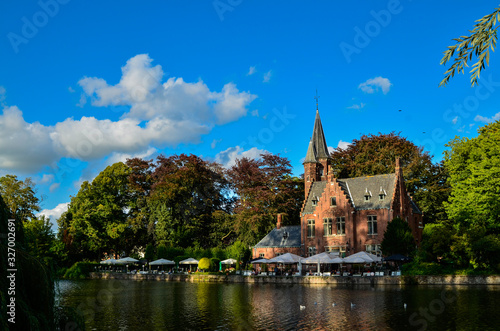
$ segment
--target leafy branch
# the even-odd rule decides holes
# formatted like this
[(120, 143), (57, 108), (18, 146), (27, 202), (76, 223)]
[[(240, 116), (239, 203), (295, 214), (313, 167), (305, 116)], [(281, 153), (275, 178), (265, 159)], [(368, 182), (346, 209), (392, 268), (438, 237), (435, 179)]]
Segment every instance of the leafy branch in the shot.
[(453, 63), (449, 69), (445, 72), (445, 78), (440, 82), (439, 86), (444, 86), (449, 82), (450, 78), (454, 76), (455, 72), (464, 74), (464, 67), (468, 67), (467, 62), (471, 60), (473, 56), (477, 57), (478, 61), (474, 63), (470, 71), (471, 75), (471, 86), (476, 85), (481, 72), (485, 68), (485, 64), (489, 66), (490, 47), (493, 52), (497, 39), (497, 27), (494, 27), (500, 19), (500, 6), (494, 12), (478, 20), (473, 29), (470, 36), (463, 36), (453, 39), (457, 44), (452, 46), (448, 46), (448, 49), (443, 53), (444, 55), (440, 62), (441, 65), (445, 65), (454, 55)]

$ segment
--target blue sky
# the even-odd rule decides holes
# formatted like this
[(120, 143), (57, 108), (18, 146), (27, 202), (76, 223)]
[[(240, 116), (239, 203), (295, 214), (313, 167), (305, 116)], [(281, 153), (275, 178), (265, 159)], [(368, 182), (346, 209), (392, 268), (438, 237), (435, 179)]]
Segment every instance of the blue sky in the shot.
[(192, 153), (230, 166), (238, 156), (256, 157), (264, 150), (290, 158), (296, 175), (300, 175), (314, 121), (316, 88), (320, 96), (319, 107), (328, 146), (343, 146), (364, 134), (396, 131), (431, 153), (437, 161), (441, 159), (446, 143), (455, 136), (476, 136), (478, 127), (500, 116), (500, 79), (498, 54), (492, 53), (490, 66), (481, 77), (479, 87), (470, 88), (469, 75), (457, 75), (446, 88), (437, 87), (446, 68), (439, 65), (442, 53), (454, 38), (467, 33), (477, 19), (493, 11), (498, 1), (353, 1), (333, 2), (220, 0), (212, 1), (112, 1), (43, 0), (38, 1), (2, 1), (0, 8), (0, 175), (14, 174), (22, 178), (31, 177), (37, 182), (38, 192), (45, 197), (42, 206), (45, 214), (58, 217), (84, 180), (91, 180), (108, 165), (132, 156), (152, 158), (159, 154)]

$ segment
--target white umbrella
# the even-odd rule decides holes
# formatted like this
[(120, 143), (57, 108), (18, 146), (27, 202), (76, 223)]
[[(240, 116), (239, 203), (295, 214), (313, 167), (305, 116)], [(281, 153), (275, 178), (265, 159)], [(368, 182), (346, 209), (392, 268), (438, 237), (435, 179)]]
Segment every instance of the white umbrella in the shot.
[(297, 255), (290, 253), (285, 253), (285, 254), (278, 256), (275, 257), (269, 260), (268, 263), (275, 263), (292, 264), (301, 262), (303, 259), (303, 258)]
[(230, 258), (231, 259), (227, 259), (220, 262), (222, 264), (230, 264), (228, 265), (236, 264), (237, 260)]
[(100, 264), (104, 264), (111, 265), (117, 264), (117, 260), (116, 260), (112, 258), (110, 258), (110, 259), (102, 261), (100, 261)]
[(262, 263), (269, 263), (269, 260), (265, 258), (260, 258), (262, 259), (258, 259), (251, 262), (249, 262), (253, 264)]
[(339, 257), (336, 257), (332, 259), (330, 263), (337, 263), (339, 264), (344, 263), (344, 259)]
[(161, 258), (161, 259), (156, 260), (150, 263), (150, 265), (175, 265), (175, 262), (173, 261)]
[(180, 264), (198, 264), (199, 262), (199, 261), (193, 258), (190, 258), (183, 260), (178, 263)]
[(116, 263), (121, 264), (129, 264), (138, 262), (139, 260), (129, 257), (124, 257), (126, 258), (122, 258), (118, 260), (116, 260)]
[[(368, 263), (377, 262), (381, 261), (381, 258), (377, 256), (366, 252), (362, 251), (357, 253), (356, 253), (349, 256), (343, 260), (347, 263)], [(355, 259), (357, 259), (358, 260), (362, 258), (363, 262), (351, 262)]]
[(368, 260), (361, 258), (363, 257), (355, 256), (350, 256), (344, 259), (344, 263), (350, 263), (354, 264), (358, 263), (362, 263), (373, 262), (371, 261), (366, 261)]
[(325, 264), (338, 263), (336, 262), (330, 262), (339, 255), (326, 252), (323, 252), (318, 254), (302, 259), (301, 263), (310, 264), (321, 263)]

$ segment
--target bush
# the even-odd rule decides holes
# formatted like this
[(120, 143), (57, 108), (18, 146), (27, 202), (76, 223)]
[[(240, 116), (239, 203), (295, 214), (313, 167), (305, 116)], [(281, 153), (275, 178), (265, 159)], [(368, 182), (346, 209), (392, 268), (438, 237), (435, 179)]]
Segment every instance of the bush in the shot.
[(211, 258), (210, 261), (210, 272), (217, 272), (219, 271), (220, 261), (222, 261), (217, 258)]
[(207, 271), (210, 267), (210, 259), (206, 257), (205, 257), (201, 259), (198, 264), (198, 268), (203, 271)]
[(167, 247), (164, 245), (162, 244), (157, 247), (157, 258), (160, 259), (162, 258), (167, 259), (168, 251), (167, 252)]
[(89, 262), (77, 262), (74, 264), (68, 269), (65, 273), (63, 277), (67, 279), (84, 279), (88, 277), (89, 277), (89, 273), (95, 271), (96, 267), (101, 266), (97, 263)]

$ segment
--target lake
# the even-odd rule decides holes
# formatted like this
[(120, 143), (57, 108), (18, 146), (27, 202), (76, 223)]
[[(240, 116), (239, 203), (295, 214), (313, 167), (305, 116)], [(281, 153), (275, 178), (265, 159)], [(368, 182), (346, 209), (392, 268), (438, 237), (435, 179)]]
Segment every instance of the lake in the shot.
[(58, 300), (80, 312), (85, 318), (87, 330), (327, 330), (500, 330), (500, 286), (389, 286), (313, 285), (191, 283), (177, 282), (114, 280), (88, 280), (74, 281), (64, 280), (59, 282)]

